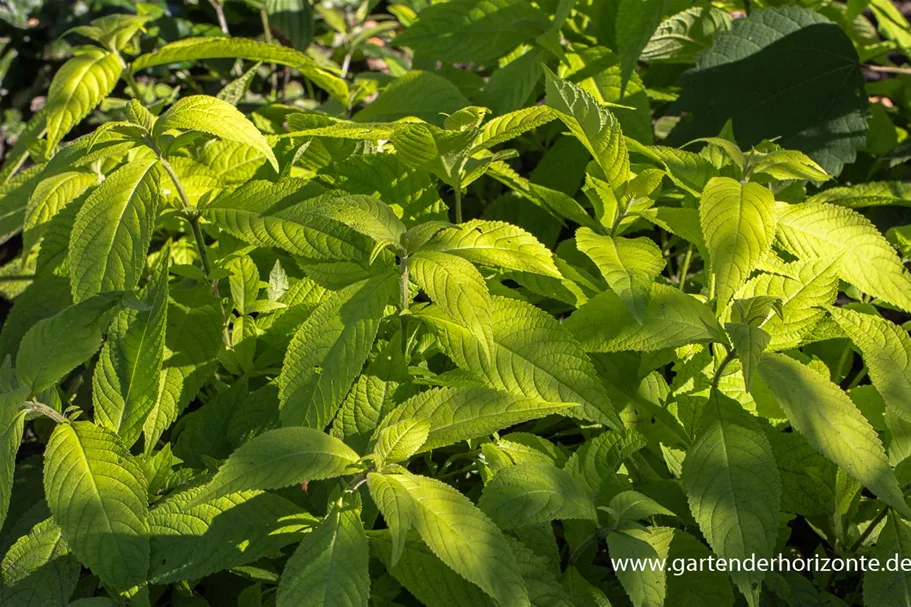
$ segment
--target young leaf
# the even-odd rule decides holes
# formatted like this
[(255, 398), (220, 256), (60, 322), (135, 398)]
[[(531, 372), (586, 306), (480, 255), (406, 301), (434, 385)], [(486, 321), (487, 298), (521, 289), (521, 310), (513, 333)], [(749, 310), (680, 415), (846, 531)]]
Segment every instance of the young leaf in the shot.
[(200, 131), (222, 139), (247, 144), (261, 153), (267, 158), (277, 173), (279, 166), (271, 147), (255, 125), (232, 105), (217, 98), (204, 95), (196, 95), (180, 99), (156, 120), (152, 133), (154, 138), (160, 142), (163, 134), (171, 130)]
[(107, 294), (90, 298), (66, 308), (54, 316), (39, 321), (33, 325), (23, 337), (17, 354), (15, 368), (19, 384), (29, 387), (33, 395), (51, 386), (76, 367), (94, 354), (101, 345), (102, 333), (108, 311), (119, 301), (119, 295)]
[(98, 183), (98, 176), (90, 171), (84, 170), (74, 170), (61, 172), (42, 180), (34, 189), (28, 202), (23, 227), (23, 245), (26, 250), (30, 250), (39, 241), (46, 229), (49, 221), (66, 206), (81, 196), (90, 187)]
[(795, 430), (803, 434), (814, 448), (872, 491), (877, 497), (900, 512), (911, 516), (911, 510), (905, 502), (900, 487), (877, 434), (847, 395), (836, 385), (815, 371), (784, 355), (766, 354), (759, 366), (759, 373), (788, 417)]
[(122, 60), (118, 55), (95, 47), (81, 49), (76, 55), (65, 63), (55, 75), (49, 89), (46, 107), (47, 122), (46, 127), (47, 137), (45, 153), (51, 155), (59, 143), (70, 130), (85, 117), (112, 91), (118, 80), (123, 69)]
[(145, 581), (149, 567), (149, 534), (147, 524), (147, 483), (143, 470), (116, 435), (89, 422), (58, 423), (49, 441), (45, 455), (44, 486), (49, 508), (74, 554), (96, 574), (104, 584), (117, 591), (124, 591)]
[(864, 314), (845, 308), (829, 307), (828, 312), (845, 333), (860, 349), (874, 385), (888, 407), (903, 417), (911, 420), (911, 340), (906, 330), (879, 316)]
[(246, 442), (231, 455), (203, 491), (192, 499), (190, 505), (200, 504), (234, 492), (256, 489), (276, 489), (303, 482), (336, 477), (345, 474), (348, 466), (358, 461), (359, 456), (339, 440), (311, 428), (294, 427), (270, 430)]
[(335, 507), (319, 527), (305, 536), (285, 567), (279, 583), (276, 600), (276, 607), (367, 607), (370, 593), (370, 577), (368, 571), (368, 547), (363, 525), (357, 511)]
[(389, 530), (392, 544), (389, 567), (394, 568), (403, 554), (408, 536), (414, 521), (413, 503), (405, 487), (400, 483), (395, 475), (386, 475), (370, 472), (367, 476), (367, 483), (370, 494), (383, 517)]
[(631, 314), (637, 321), (642, 322), (647, 309), (651, 285), (664, 268), (666, 264), (659, 248), (647, 237), (632, 239), (599, 235), (586, 228), (580, 228), (576, 234), (576, 246), (594, 261), (610, 287), (620, 298)]
[(373, 344), (386, 305), (390, 303), (397, 288), (397, 278), (392, 274), (386, 274), (356, 283), (330, 295), (296, 332), (287, 351), (278, 382), (282, 404), (281, 417), (285, 426), (301, 425), (322, 429), (332, 420), (352, 384), (360, 372)]
[(69, 246), (68, 260), (74, 300), (80, 301), (98, 293), (135, 289), (143, 269), (159, 204), (161, 170), (153, 158), (131, 161), (107, 177), (98, 188), (94, 190), (79, 210), (72, 231)]
[(125, 446), (132, 446), (139, 437), (146, 418), (155, 403), (160, 383), (160, 371), (164, 352), (168, 297), (168, 267), (167, 255), (143, 292), (148, 310), (125, 309), (117, 314), (111, 324), (107, 341), (101, 351), (92, 380), (94, 413), (97, 422), (120, 435)]
[(408, 459), (421, 448), (427, 440), (432, 424), (426, 419), (412, 419), (385, 426), (379, 431), (374, 452), (381, 461), (388, 463), (396, 463)]
[(619, 123), (611, 112), (595, 100), (592, 96), (577, 85), (558, 78), (548, 71), (546, 85), (547, 103), (570, 130), (590, 152), (609, 183), (616, 191), (629, 180), (629, 157), (626, 145)]
[(892, 246), (865, 217), (850, 209), (822, 203), (804, 203), (793, 205), (780, 205), (779, 211), (777, 239), (783, 248), (801, 258), (814, 257), (839, 257), (838, 269), (839, 277), (872, 296), (880, 298), (907, 311), (911, 311), (911, 277)]
[(485, 357), (490, 357), (492, 337), (491, 333), (490, 296), (484, 278), (471, 263), (459, 257), (443, 253), (426, 251), (415, 254), (408, 259), (409, 274), (452, 321), (462, 326), (476, 337)]
[(503, 534), (470, 500), (448, 485), (435, 479), (413, 475), (390, 475), (403, 486), (413, 502), (414, 526), (424, 541), (439, 558), (460, 575), (478, 586), (502, 605), (518, 607), (529, 604), (527, 589), (515, 563), (513, 554)]
[(505, 468), (497, 473), (485, 487), (477, 505), (502, 529), (510, 529), (557, 520), (576, 519), (597, 520), (594, 502), (584, 486), (568, 473), (550, 464), (520, 464)]
[(775, 235), (775, 203), (773, 195), (766, 187), (752, 183), (742, 184), (725, 176), (712, 179), (706, 186), (699, 203), (701, 225), (708, 249), (711, 266), (716, 279), (717, 308), (721, 311), (769, 251)]
[(515, 138), (531, 130), (548, 123), (557, 118), (548, 106), (531, 106), (494, 118), (484, 125), (475, 143), (474, 152), (490, 148)]
[(745, 387), (749, 392), (753, 376), (763, 355), (771, 340), (771, 336), (760, 327), (747, 323), (727, 323), (725, 327), (734, 348), (742, 364)]
[(331, 94), (344, 104), (348, 104), (348, 86), (344, 80), (324, 69), (302, 52), (286, 47), (243, 38), (191, 37), (170, 43), (155, 51), (140, 56), (131, 64), (131, 71), (135, 73), (145, 68), (191, 60), (230, 58), (238, 58), (286, 65), (300, 71), (302, 75)]
[[(770, 558), (775, 554), (781, 484), (772, 449), (766, 437), (757, 424), (742, 408), (740, 404), (715, 390), (705, 407), (696, 440), (687, 453), (683, 465), (683, 481), (693, 515), (714, 552), (722, 558), (747, 558), (751, 556)], [(763, 576), (761, 572), (732, 572), (731, 577), (751, 605), (757, 605)]]

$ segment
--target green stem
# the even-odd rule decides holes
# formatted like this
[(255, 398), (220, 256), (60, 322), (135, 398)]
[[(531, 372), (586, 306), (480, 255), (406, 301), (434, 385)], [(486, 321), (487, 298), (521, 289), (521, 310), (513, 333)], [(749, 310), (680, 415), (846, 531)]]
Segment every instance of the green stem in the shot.
[(850, 390), (854, 388), (866, 377), (868, 373), (868, 369), (865, 364), (863, 367), (854, 378), (849, 385), (846, 390)]
[[(191, 204), (184, 188), (179, 178), (170, 163), (164, 158), (159, 155), (159, 159), (163, 167), (168, 174), (177, 191), (185, 211), (185, 217), (191, 227), (205, 275), (211, 279), (212, 269), (209, 259), (205, 242), (199, 222), (199, 218), (195, 208)], [(217, 281), (213, 281), (213, 290), (217, 295)]]
[(462, 223), (463, 216), (462, 215), (462, 198), (461, 185), (462, 184), (458, 183), (455, 189), (455, 223), (459, 224)]
[(715, 372), (711, 386), (711, 391), (713, 392), (717, 390), (720, 379), (725, 369), (736, 357), (736, 351), (732, 348), (724, 358), (723, 358)]
[(47, 405), (34, 401), (28, 401), (19, 407), (23, 410), (38, 413), (52, 420), (56, 423), (64, 423), (68, 422), (67, 418), (51, 407)]
[(693, 245), (689, 244), (680, 270), (679, 283), (678, 287), (680, 291), (684, 291), (687, 276), (692, 257), (693, 249)]
[(22, 274), (18, 275), (12, 275), (0, 276), (0, 283), (5, 282), (14, 282), (32, 280), (36, 279), (36, 275), (32, 274)]
[(142, 102), (143, 98), (141, 94), (139, 89), (138, 84), (130, 70), (129, 66), (127, 66), (124, 71), (124, 77), (133, 95), (138, 101)]
[[(204, 272), (207, 278), (211, 280), (212, 268), (208, 257), (207, 250), (201, 228), (199, 224), (199, 220), (197, 215), (187, 216), (187, 219), (190, 224), (197, 246)], [(213, 288), (216, 288), (217, 283), (213, 280)]]
[(403, 256), (401, 259), (400, 280), (400, 326), (402, 345), (402, 351), (403, 355), (407, 355), (408, 343), (406, 338), (407, 334), (407, 313), (409, 309), (410, 290), (409, 285), (409, 269), (407, 257)]
[[(268, 45), (273, 43), (273, 39), (269, 22), (269, 18), (268, 11), (264, 8), (260, 9), (260, 14), (262, 25), (264, 32), (265, 41)], [(277, 73), (277, 65), (273, 63), (271, 66), (271, 73), (270, 78), (273, 96), (277, 96), (278, 92)]]
[(889, 506), (886, 506), (877, 514), (852, 545), (849, 550), (851, 553), (855, 553), (863, 544), (872, 532), (887, 515), (889, 510)]
[(209, 0), (216, 14), (220, 29), (226, 36), (230, 36), (230, 32), (225, 16), (223, 8), (219, 0)]

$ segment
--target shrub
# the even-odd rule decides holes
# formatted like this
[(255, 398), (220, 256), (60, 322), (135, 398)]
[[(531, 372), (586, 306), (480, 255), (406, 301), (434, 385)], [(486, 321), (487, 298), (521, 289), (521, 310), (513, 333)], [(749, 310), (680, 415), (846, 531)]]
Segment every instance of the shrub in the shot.
[[(0, 524), (2, 605), (481, 606), (911, 604), (908, 571), (824, 570), (807, 573), (709, 567), (706, 559), (911, 558), (911, 510), (907, 502), (911, 382), (909, 241), (904, 79), (886, 79), (911, 32), (901, 13), (889, 2), (679, 2), (671, 0), (415, 0), (398, 2), (215, 1), (171, 15), (163, 4), (137, 4), (137, 14), (71, 15), (70, 56), (52, 76), (45, 103), (24, 125), (7, 116), (15, 140), (0, 171), (0, 222), (9, 260), (0, 270), (10, 308), (0, 334)], [(654, 559), (668, 568), (625, 566), (622, 559)]]

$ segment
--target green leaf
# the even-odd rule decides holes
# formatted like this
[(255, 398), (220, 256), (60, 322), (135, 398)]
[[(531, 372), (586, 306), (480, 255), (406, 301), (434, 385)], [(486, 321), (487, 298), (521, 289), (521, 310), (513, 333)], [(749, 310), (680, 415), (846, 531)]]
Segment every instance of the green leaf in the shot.
[(560, 79), (548, 71), (546, 85), (547, 103), (557, 114), (573, 134), (588, 150), (612, 187), (617, 190), (629, 180), (629, 157), (626, 144), (619, 123), (612, 113), (589, 93), (573, 83)]
[(32, 395), (50, 387), (80, 364), (93, 355), (101, 345), (102, 331), (105, 327), (106, 313), (119, 301), (119, 296), (110, 294), (93, 297), (66, 308), (54, 316), (40, 320), (31, 327), (22, 338), (17, 355), (15, 367), (18, 381), (21, 385), (29, 387)]
[(911, 184), (893, 181), (876, 181), (872, 182), (860, 183), (849, 186), (829, 188), (808, 198), (806, 202), (811, 203), (826, 203), (853, 208), (873, 207), (894, 205), (901, 206), (911, 206)]
[(631, 77), (642, 53), (661, 22), (668, 4), (667, 0), (619, 0), (616, 16), (616, 40), (622, 72), (621, 93), (625, 90), (627, 83)]
[(761, 328), (755, 325), (747, 323), (727, 323), (725, 327), (734, 348), (742, 364), (745, 387), (749, 391), (753, 377), (763, 355), (771, 340), (771, 336)]
[(151, 565), (149, 573), (150, 581), (157, 584), (167, 584), (184, 580), (197, 580), (217, 572), (245, 565), (295, 542), (318, 521), (289, 501), (277, 495), (255, 491), (245, 491), (233, 493), (192, 505), (196, 497), (206, 490), (205, 486), (197, 486), (167, 497), (150, 510), (148, 520), (151, 537)]
[[(775, 554), (778, 529), (778, 514), (781, 495), (781, 483), (771, 446), (756, 422), (739, 404), (715, 390), (710, 398), (700, 420), (696, 441), (688, 451), (683, 464), (683, 481), (693, 515), (712, 549), (721, 558), (744, 559), (754, 555), (758, 558), (770, 558)], [(763, 572), (731, 572), (731, 577), (752, 606), (758, 604)]]
[(401, 484), (407, 492), (413, 503), (414, 527), (434, 554), (461, 576), (475, 584), (504, 606), (529, 605), (527, 589), (515, 563), (513, 553), (504, 535), (470, 500), (448, 485), (438, 480), (409, 474), (405, 475), (387, 475)]
[(728, 12), (713, 6), (703, 6), (694, 6), (670, 16), (661, 23), (642, 51), (640, 59), (651, 62), (693, 63), (697, 55), (711, 46), (713, 36), (720, 32), (729, 30), (733, 19)]
[(34, 526), (27, 534), (22, 536), (9, 548), (0, 564), (0, 602), (5, 605), (14, 605), (18, 607), (42, 607), (46, 605), (66, 605), (75, 590), (80, 576), (81, 565), (70, 552), (59, 527), (49, 518)]
[(903, 328), (879, 316), (864, 314), (845, 308), (829, 307), (828, 312), (845, 333), (857, 346), (860, 350), (874, 385), (888, 407), (905, 418), (911, 418), (911, 338)]
[(392, 542), (392, 548), (390, 556), (389, 568), (394, 568), (404, 552), (409, 532), (413, 525), (414, 519), (413, 504), (407, 490), (394, 475), (386, 475), (370, 472), (367, 476), (367, 483), (370, 494), (387, 525)]
[(157, 398), (164, 352), (168, 299), (168, 274), (167, 256), (142, 293), (148, 310), (125, 309), (116, 315), (110, 326), (107, 340), (101, 351), (92, 380), (94, 415), (99, 424), (119, 434), (124, 444), (129, 447), (139, 439), (145, 421)]
[(71, 129), (90, 113), (106, 96), (110, 94), (118, 81), (124, 65), (119, 55), (94, 47), (85, 47), (59, 69), (51, 83), (45, 108), (47, 117), (45, 155), (51, 155), (59, 143)]
[(23, 243), (24, 249), (29, 250), (40, 240), (47, 227), (47, 223), (66, 206), (81, 196), (93, 185), (98, 183), (98, 175), (86, 170), (63, 171), (41, 180), (30, 196), (26, 210), (23, 228)]
[(836, 385), (815, 371), (784, 355), (766, 353), (759, 367), (760, 376), (772, 392), (794, 428), (806, 437), (813, 447), (874, 493), (877, 497), (900, 512), (911, 515), (911, 510), (905, 502), (900, 488), (877, 434), (847, 395)]
[(229, 284), (232, 300), (234, 307), (241, 315), (249, 313), (250, 309), (256, 301), (259, 293), (259, 271), (253, 260), (248, 255), (242, 255), (231, 259), (226, 265), (226, 269), (230, 271)]
[(375, 100), (354, 115), (353, 119), (357, 122), (394, 122), (407, 117), (415, 117), (436, 125), (441, 126), (443, 121), (441, 114), (450, 114), (470, 104), (469, 100), (465, 97), (457, 86), (448, 80), (430, 71), (411, 71), (390, 83)]
[(324, 69), (302, 52), (287, 47), (241, 38), (191, 37), (169, 43), (156, 51), (139, 56), (131, 65), (131, 71), (135, 73), (145, 68), (192, 60), (235, 58), (285, 65), (297, 70), (306, 78), (335, 97), (344, 104), (348, 104), (348, 86), (344, 80)]
[(880, 298), (907, 311), (911, 311), (911, 274), (904, 268), (900, 258), (890, 243), (882, 236), (868, 219), (853, 210), (828, 204), (805, 203), (794, 205), (779, 205), (777, 242), (786, 250), (801, 258), (814, 257), (839, 257), (838, 269), (839, 277), (872, 296)]
[(669, 286), (658, 283), (652, 283), (650, 296), (641, 321), (631, 315), (626, 304), (612, 291), (603, 292), (585, 304), (562, 324), (577, 338), (586, 351), (603, 352), (614, 352), (628, 350), (651, 351), (693, 343), (724, 342), (725, 337), (710, 308), (694, 297)]
[(568, 473), (552, 465), (528, 463), (507, 467), (498, 472), (485, 486), (477, 505), (502, 529), (509, 529), (553, 521), (570, 519), (597, 520), (595, 506), (585, 486)]
[(9, 508), (14, 479), (17, 453), (23, 437), (26, 412), (19, 408), (28, 396), (28, 388), (21, 388), (17, 390), (0, 395), (0, 528), (2, 530)]
[(444, 352), (460, 367), (492, 388), (535, 399), (543, 403), (576, 403), (582, 406), (575, 409), (566, 410), (565, 414), (606, 424), (612, 427), (620, 427), (609, 397), (590, 360), (570, 333), (549, 314), (524, 302), (498, 297), (492, 297), (491, 315), (494, 346), (492, 359), (485, 358), (478, 338), (437, 311), (426, 309), (414, 315), (428, 322), (441, 339)]
[(370, 578), (368, 570), (368, 547), (363, 525), (357, 511), (337, 508), (333, 509), (320, 526), (305, 536), (285, 567), (279, 583), (276, 599), (276, 607), (367, 607), (370, 594)]
[(162, 135), (173, 130), (204, 132), (224, 140), (234, 141), (248, 145), (264, 155), (269, 161), (275, 170), (279, 170), (278, 162), (270, 146), (260, 131), (240, 112), (231, 104), (218, 98), (205, 95), (196, 95), (180, 99), (156, 120), (152, 133), (153, 137), (161, 144)]
[(770, 250), (775, 234), (775, 198), (767, 188), (755, 183), (741, 183), (726, 177), (719, 177), (711, 180), (706, 186), (699, 203), (701, 225), (708, 250), (712, 271), (716, 279), (717, 308), (721, 311)]
[[(717, 135), (728, 120), (732, 121), (738, 143), (745, 149), (773, 137), (781, 147), (806, 152), (830, 174), (838, 175), (845, 164), (852, 163), (866, 131), (867, 96), (855, 94), (864, 87), (864, 79), (853, 43), (840, 27), (816, 11), (796, 6), (783, 6), (754, 12), (746, 18), (734, 20), (730, 32), (720, 32), (714, 36), (712, 48), (696, 57), (696, 67), (680, 80), (683, 90), (678, 102), (680, 109), (692, 115), (694, 120), (675, 129), (671, 141), (679, 143)], [(791, 60), (798, 52), (807, 60), (799, 63)], [(774, 78), (762, 77), (774, 73)]]
[[(874, 571), (870, 569), (864, 573), (863, 590), (864, 603), (870, 607), (884, 607), (911, 604), (911, 581), (908, 574), (903, 568), (901, 572)], [(881, 567), (891, 559), (898, 558), (899, 563), (911, 557), (911, 526), (894, 512), (889, 512), (885, 526), (879, 534), (876, 544), (875, 555), (879, 560)]]
[(503, 429), (552, 414), (565, 414), (566, 410), (577, 405), (573, 403), (548, 403), (518, 394), (481, 387), (463, 388), (439, 388), (426, 391), (414, 396), (392, 410), (383, 420), (383, 425), (387, 426), (413, 419), (424, 419), (430, 422), (430, 430), (426, 440), (417, 452), (441, 448), (458, 442), (486, 436)]
[(523, 0), (491, 0), (479, 3), (474, 0), (454, 0), (449, 2), (432, 5), (421, 11), (417, 22), (396, 37), (395, 45), (411, 47), (420, 58), (444, 61), (448, 63), (470, 63), (489, 64), (524, 42), (529, 41), (545, 31), (549, 24), (545, 14)]
[(619, 492), (612, 498), (608, 507), (617, 522), (617, 526), (626, 526), (637, 521), (646, 520), (657, 515), (674, 516), (674, 513), (644, 494), (630, 490)]
[(79, 301), (96, 294), (111, 291), (131, 290), (135, 288), (143, 270), (159, 205), (161, 170), (153, 158), (130, 162), (110, 175), (92, 193), (78, 211), (70, 238), (68, 260), (74, 300)]
[(63, 34), (76, 33), (85, 36), (114, 51), (119, 51), (126, 47), (137, 32), (143, 29), (146, 23), (152, 19), (150, 15), (110, 14), (93, 20), (89, 26), (76, 26)]
[[(653, 528), (643, 529), (631, 529), (610, 532), (607, 536), (607, 543), (611, 559), (626, 559), (643, 563), (666, 559), (674, 530), (666, 528)], [(640, 571), (633, 571), (631, 567), (616, 572), (618, 578), (629, 597), (634, 607), (662, 607), (667, 597), (667, 580), (665, 572), (645, 565)]]
[(294, 427), (270, 430), (246, 442), (231, 455), (203, 491), (190, 501), (191, 506), (239, 491), (258, 489), (276, 489), (303, 482), (331, 478), (345, 474), (348, 466), (358, 461), (359, 456), (341, 441), (312, 428)]
[(646, 446), (646, 438), (633, 430), (624, 430), (620, 432), (605, 432), (583, 443), (566, 462), (564, 469), (587, 486), (590, 492), (600, 500), (604, 497), (603, 493), (611, 486), (622, 463), (634, 453)]
[(651, 285), (664, 268), (666, 263), (660, 250), (653, 241), (645, 237), (632, 239), (599, 235), (587, 228), (580, 228), (576, 234), (576, 244), (579, 249), (593, 260), (610, 287), (622, 301), (632, 315), (638, 322), (642, 322), (648, 306)]
[(379, 431), (374, 448), (374, 452), (381, 461), (388, 463), (396, 463), (408, 459), (422, 447), (428, 438), (431, 428), (431, 422), (425, 419), (412, 419), (385, 426)]
[(391, 302), (398, 287), (396, 277), (391, 273), (356, 283), (330, 295), (300, 327), (295, 334), (287, 351), (278, 381), (282, 406), (281, 413), (282, 423), (287, 426), (300, 425), (322, 429), (332, 420), (355, 379), (360, 373), (373, 344), (386, 305)]
[(102, 583), (117, 591), (124, 591), (145, 581), (149, 567), (149, 535), (147, 523), (147, 482), (143, 471), (115, 434), (88, 422), (59, 423), (50, 438), (45, 455), (44, 484), (48, 505), (72, 552), (101, 579)]
[(492, 337), (491, 331), (490, 296), (484, 278), (471, 263), (459, 257), (445, 253), (427, 251), (418, 253), (408, 258), (409, 275), (430, 297), (452, 321), (462, 326), (476, 337), (485, 356), (490, 357)]
[(532, 235), (520, 228), (508, 223), (496, 221), (472, 220), (456, 226), (447, 226), (442, 228), (427, 242), (421, 245), (420, 251), (437, 251), (459, 256), (475, 264), (504, 268), (510, 270), (535, 273), (556, 278), (562, 277), (553, 260), (553, 254)]
[(494, 118), (484, 125), (475, 143), (474, 152), (491, 148), (504, 142), (509, 141), (531, 130), (535, 129), (556, 119), (554, 112), (547, 106), (533, 106), (520, 109)]

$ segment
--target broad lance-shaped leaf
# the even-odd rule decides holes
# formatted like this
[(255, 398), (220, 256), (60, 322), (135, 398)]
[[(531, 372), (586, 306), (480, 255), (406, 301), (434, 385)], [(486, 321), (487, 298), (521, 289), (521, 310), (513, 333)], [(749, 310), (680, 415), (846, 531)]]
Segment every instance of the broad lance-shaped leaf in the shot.
[(417, 394), (389, 412), (382, 422), (383, 427), (413, 419), (426, 419), (430, 424), (430, 430), (426, 440), (418, 449), (418, 453), (447, 446), (458, 442), (486, 436), (505, 428), (553, 414), (566, 414), (566, 410), (575, 407), (576, 403), (548, 403), (518, 394), (481, 387), (463, 388), (435, 388)]
[[(891, 572), (885, 570), (875, 571), (869, 569), (864, 573), (863, 590), (864, 604), (870, 607), (891, 607), (911, 604), (911, 576), (907, 571)], [(881, 566), (897, 556), (900, 563), (911, 557), (911, 526), (894, 512), (888, 512), (886, 524), (877, 538), (875, 555), (879, 560)]]
[(485, 356), (489, 358), (492, 346), (490, 306), (490, 296), (484, 278), (476, 268), (469, 262), (453, 255), (428, 251), (415, 254), (407, 260), (410, 276), (451, 319), (476, 336)]
[(287, 351), (278, 382), (282, 406), (281, 413), (282, 423), (287, 426), (302, 425), (322, 430), (332, 420), (352, 384), (361, 371), (372, 346), (386, 305), (391, 302), (398, 287), (394, 274), (387, 274), (354, 284), (330, 295), (296, 332)]
[(274, 494), (256, 491), (244, 491), (230, 494), (194, 505), (189, 504), (206, 486), (197, 486), (170, 496), (156, 504), (149, 512), (148, 521), (151, 538), (151, 566), (148, 579), (153, 583), (166, 584), (184, 580), (196, 580), (217, 572), (250, 563), (297, 541), (316, 524), (317, 520), (286, 499)]
[(557, 119), (554, 113), (548, 106), (533, 106), (523, 108), (492, 119), (483, 125), (481, 133), (475, 143), (474, 152), (490, 148), (515, 138), (531, 130)]
[(466, 497), (448, 485), (435, 479), (408, 474), (409, 475), (387, 475), (403, 487), (412, 500), (413, 522), (415, 528), (429, 548), (445, 563), (464, 578), (475, 584), (504, 606), (528, 606), (529, 600), (525, 584), (516, 566), (512, 551), (503, 533)]
[(28, 396), (28, 388), (24, 387), (11, 392), (0, 395), (0, 528), (3, 527), (9, 509), (15, 471), (16, 457), (23, 435), (25, 419), (25, 411), (19, 408)]
[(108, 318), (107, 312), (117, 304), (121, 296), (112, 294), (103, 294), (68, 307), (52, 317), (40, 320), (31, 327), (21, 340), (15, 363), (16, 373), (19, 383), (30, 388), (33, 395), (53, 385), (64, 376), (93, 355), (101, 345), (102, 331)]
[(58, 423), (49, 441), (45, 455), (44, 486), (48, 505), (72, 552), (101, 579), (104, 584), (117, 591), (124, 591), (145, 580), (149, 567), (149, 537), (147, 523), (147, 483), (143, 470), (116, 435), (89, 422)]
[(8, 550), (0, 564), (0, 604), (21, 607), (42, 607), (46, 605), (66, 605), (76, 588), (82, 567), (77, 559), (71, 554), (59, 528), (51, 517), (35, 525), (29, 532), (18, 539)]
[(318, 528), (305, 536), (285, 566), (279, 582), (276, 599), (276, 607), (367, 607), (370, 595), (370, 577), (368, 569), (369, 552), (366, 535), (358, 511), (335, 507)]
[(721, 310), (743, 284), (770, 249), (775, 235), (775, 202), (772, 193), (764, 186), (753, 183), (742, 183), (727, 177), (712, 178), (705, 188), (699, 202), (701, 224), (710, 259), (711, 267), (716, 279), (717, 308)]
[[(646, 562), (664, 561), (667, 557), (674, 530), (669, 528), (650, 527), (642, 529), (632, 528), (610, 532), (606, 538), (609, 554), (612, 559), (628, 559), (633, 561)], [(662, 569), (645, 566), (639, 571), (633, 571), (630, 567), (617, 571), (617, 576), (634, 607), (662, 607), (667, 599), (667, 575)]]
[(661, 22), (668, 4), (667, 0), (620, 0), (616, 10), (615, 31), (621, 69), (621, 96), (625, 90), (627, 84), (633, 73), (642, 53)]
[(553, 260), (553, 254), (531, 234), (520, 228), (508, 223), (496, 221), (472, 220), (455, 226), (448, 226), (441, 229), (428, 241), (420, 246), (420, 250), (437, 251), (459, 256), (475, 264), (504, 268), (510, 270), (535, 273), (558, 278), (562, 277)]
[(74, 299), (78, 301), (102, 292), (135, 289), (143, 269), (159, 204), (161, 170), (154, 159), (147, 158), (132, 161), (111, 174), (92, 193), (80, 208), (73, 226), (69, 245), (68, 262)]
[(838, 270), (839, 277), (855, 286), (862, 291), (911, 312), (911, 277), (894, 248), (878, 231), (869, 220), (857, 212), (847, 208), (824, 203), (808, 203), (789, 205), (778, 203), (779, 210), (777, 240), (787, 251), (801, 258), (814, 257), (839, 257)]
[(546, 86), (547, 105), (554, 109), (559, 117), (592, 155), (608, 181), (615, 190), (629, 180), (629, 157), (625, 141), (618, 121), (610, 111), (599, 103), (591, 94), (574, 84), (556, 77), (553, 73), (548, 71)]
[(750, 389), (752, 379), (763, 355), (771, 340), (771, 336), (761, 328), (753, 324), (745, 323), (727, 323), (725, 327), (730, 338), (732, 344), (742, 365), (744, 382), (747, 390)]
[(198, 504), (239, 491), (258, 489), (276, 489), (307, 481), (327, 479), (343, 475), (348, 466), (358, 461), (359, 456), (340, 440), (310, 428), (292, 427), (271, 430), (253, 438), (234, 451), (203, 491), (194, 497), (190, 505)]
[(586, 351), (599, 352), (613, 352), (629, 350), (651, 351), (693, 343), (724, 342), (725, 338), (723, 332), (710, 308), (694, 297), (669, 286), (653, 282), (649, 300), (641, 321), (637, 322), (619, 296), (612, 291), (605, 291), (589, 301), (562, 323), (579, 341)]
[(370, 494), (387, 525), (392, 542), (392, 547), (389, 566), (394, 567), (403, 553), (408, 536), (414, 521), (414, 509), (411, 498), (406, 489), (399, 481), (396, 475), (387, 475), (370, 472), (367, 476), (367, 483)]
[(122, 61), (118, 55), (95, 47), (90, 47), (81, 50), (58, 70), (51, 84), (45, 109), (47, 117), (47, 140), (45, 149), (46, 155), (51, 155), (57, 145), (72, 128), (85, 117), (112, 91), (118, 80), (123, 69)]
[(610, 287), (622, 300), (635, 319), (641, 322), (647, 309), (651, 285), (664, 268), (666, 263), (660, 250), (652, 240), (643, 237), (634, 239), (598, 235), (588, 228), (580, 228), (576, 234), (576, 246), (593, 260)]
[(905, 502), (899, 483), (890, 465), (878, 435), (847, 395), (827, 378), (806, 366), (786, 356), (778, 354), (766, 354), (759, 366), (760, 375), (773, 394), (794, 428), (803, 435), (813, 447), (874, 493), (881, 500), (906, 516), (911, 516), (911, 510)]
[(302, 52), (280, 45), (270, 44), (249, 39), (210, 37), (190, 37), (170, 43), (155, 51), (142, 55), (132, 62), (130, 70), (134, 73), (149, 67), (193, 60), (236, 58), (286, 65), (300, 71), (302, 75), (331, 94), (343, 103), (348, 104), (348, 86), (344, 80), (324, 69)]
[(148, 306), (148, 310), (125, 309), (118, 313), (110, 325), (107, 340), (101, 351), (92, 380), (92, 392), (95, 418), (98, 423), (119, 434), (125, 445), (130, 446), (139, 438), (144, 423), (158, 396), (161, 368), (164, 352), (168, 297), (168, 279), (167, 248), (163, 262), (144, 290), (144, 303)]
[(396, 463), (407, 459), (417, 452), (427, 440), (432, 425), (427, 419), (410, 419), (385, 426), (377, 433), (377, 438), (374, 448), (374, 452), (381, 461), (389, 463)]
[(502, 529), (509, 529), (553, 521), (572, 519), (597, 520), (595, 505), (585, 486), (568, 473), (550, 464), (527, 463), (507, 467), (496, 474), (485, 486), (477, 505)]
[(23, 245), (26, 250), (30, 250), (39, 240), (46, 229), (47, 223), (60, 211), (67, 205), (81, 196), (91, 186), (99, 183), (99, 176), (91, 171), (87, 170), (75, 170), (58, 173), (42, 180), (34, 189), (30, 196), (26, 210), (23, 228)]
[(911, 338), (905, 329), (879, 316), (864, 314), (845, 308), (829, 307), (828, 312), (835, 321), (860, 350), (874, 385), (888, 407), (906, 419), (911, 419)]
[(194, 130), (210, 134), (225, 140), (235, 141), (249, 145), (263, 154), (278, 172), (278, 163), (272, 150), (262, 133), (239, 111), (232, 105), (215, 97), (204, 95), (195, 95), (180, 99), (156, 120), (152, 133), (155, 140), (160, 140), (162, 135), (171, 130)]
[[(714, 552), (721, 558), (743, 559), (751, 556), (771, 558), (775, 551), (781, 490), (781, 483), (771, 446), (755, 420), (736, 402), (715, 390), (706, 404), (695, 443), (690, 447), (683, 464), (683, 481), (693, 515)], [(751, 605), (757, 605), (764, 574), (759, 572), (731, 572), (732, 578)]]
[(491, 298), (492, 329), (495, 346), (492, 359), (485, 358), (477, 337), (432, 306), (414, 314), (429, 324), (440, 339), (442, 349), (459, 367), (491, 388), (535, 399), (549, 407), (557, 403), (575, 403), (582, 406), (565, 410), (564, 414), (594, 421), (617, 428), (621, 426), (608, 394), (591, 361), (570, 333), (548, 313), (525, 302), (496, 296)]

